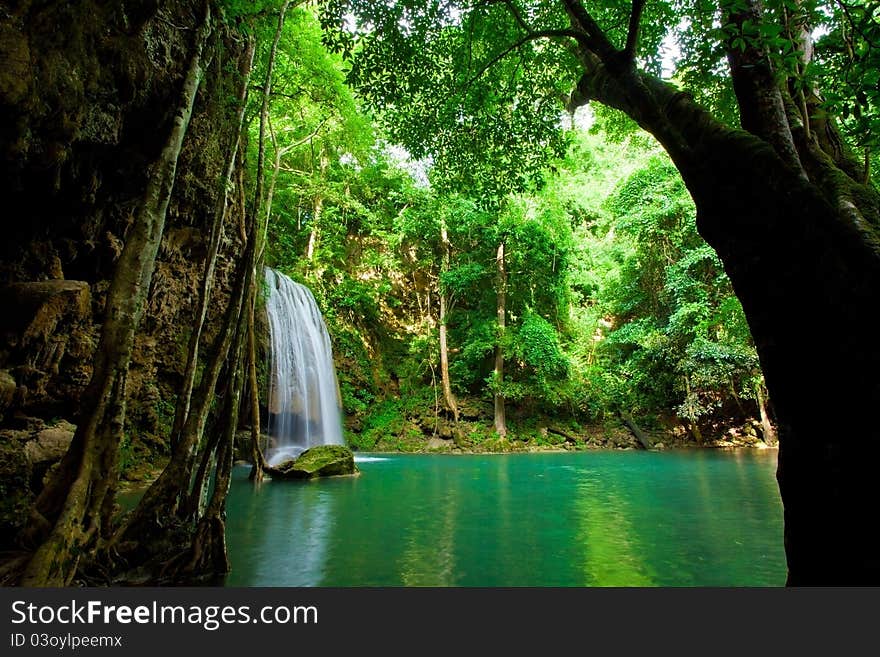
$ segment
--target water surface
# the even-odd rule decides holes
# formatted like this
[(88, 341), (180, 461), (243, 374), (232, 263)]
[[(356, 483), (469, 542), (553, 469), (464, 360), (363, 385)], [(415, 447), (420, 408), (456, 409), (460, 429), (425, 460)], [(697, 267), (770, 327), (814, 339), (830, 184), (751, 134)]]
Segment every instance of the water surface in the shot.
[(234, 586), (782, 586), (786, 578), (782, 541), (782, 510), (775, 479), (776, 451), (687, 451), (661, 452), (613, 451), (499, 455), (372, 455), (360, 458), (361, 477), (302, 482), (268, 481), (256, 488), (246, 479), (247, 469), (237, 469), (228, 500), (227, 536), (233, 571), (225, 582)]

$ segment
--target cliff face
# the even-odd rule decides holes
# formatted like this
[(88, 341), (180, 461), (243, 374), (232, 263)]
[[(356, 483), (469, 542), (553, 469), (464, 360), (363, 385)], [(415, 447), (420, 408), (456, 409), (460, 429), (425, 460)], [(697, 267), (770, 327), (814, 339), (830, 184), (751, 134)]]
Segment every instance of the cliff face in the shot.
[[(201, 3), (165, 0), (83, 1), (0, 2), (0, 178), (4, 192), (0, 259), (0, 476), (29, 482), (33, 494), (42, 479), (23, 447), (36, 441), (44, 426), (66, 420), (75, 423), (78, 399), (88, 381), (108, 284), (154, 161), (170, 129), (171, 115), (181, 88)], [(214, 211), (224, 186), (223, 175), (236, 126), (234, 101), (240, 84), (235, 74), (243, 43), (222, 30), (208, 46), (211, 57), (183, 148), (161, 248), (128, 379), (128, 411), (123, 463), (163, 454), (179, 382)], [(237, 258), (243, 251), (238, 190), (224, 230), (202, 353), (209, 353), (227, 302)], [(22, 500), (8, 503), (0, 523), (7, 529), (19, 522)]]

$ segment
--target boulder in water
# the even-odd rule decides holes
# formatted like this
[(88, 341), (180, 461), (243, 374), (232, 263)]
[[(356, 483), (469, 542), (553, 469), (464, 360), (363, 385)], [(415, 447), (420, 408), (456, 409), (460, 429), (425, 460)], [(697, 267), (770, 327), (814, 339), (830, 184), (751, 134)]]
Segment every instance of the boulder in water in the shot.
[(291, 479), (310, 479), (320, 477), (356, 475), (359, 471), (354, 461), (354, 455), (348, 447), (340, 445), (319, 445), (306, 450), (297, 459), (285, 461), (274, 467), (268, 468), (267, 473), (274, 478)]

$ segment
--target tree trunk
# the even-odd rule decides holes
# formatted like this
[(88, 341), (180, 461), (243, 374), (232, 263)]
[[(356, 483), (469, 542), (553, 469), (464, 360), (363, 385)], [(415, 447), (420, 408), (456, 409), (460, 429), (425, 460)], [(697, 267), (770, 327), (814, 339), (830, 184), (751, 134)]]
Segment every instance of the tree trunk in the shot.
[(506, 324), (506, 306), (507, 274), (505, 264), (505, 245), (503, 241), (499, 244), (496, 256), (497, 316), (498, 332), (495, 350), (495, 380), (496, 390), (494, 396), (494, 425), (497, 433), (503, 440), (507, 434), (505, 407), (505, 402), (501, 387), (503, 383), (504, 369), (503, 340)]
[(736, 4), (739, 10), (729, 14), (727, 20), (737, 26), (740, 37), (749, 45), (743, 48), (728, 46), (727, 55), (734, 89), (740, 109), (742, 128), (770, 143), (781, 158), (793, 169), (805, 176), (791, 133), (782, 93), (765, 46), (753, 45), (747, 27), (760, 25), (762, 10), (760, 0), (744, 0)]
[(687, 427), (690, 431), (694, 437), (698, 445), (704, 445), (704, 438), (700, 429), (698, 421), (694, 419), (689, 419), (687, 422)]
[(255, 319), (256, 275), (251, 286), (251, 298), (248, 303), (247, 330), (247, 348), (248, 386), (250, 393), (251, 415), (251, 452), (253, 467), (250, 474), (250, 478), (255, 481), (261, 481), (266, 464), (260, 445), (261, 426), (260, 417), (259, 390), (256, 370)]
[(776, 431), (770, 419), (767, 403), (767, 399), (763, 391), (763, 384), (759, 383), (756, 389), (757, 399), (762, 427), (763, 439), (766, 444), (772, 446), (777, 444), (778, 440)]
[(323, 205), (323, 197), (319, 195), (315, 198), (313, 207), (312, 226), (309, 236), (306, 252), (306, 258), (309, 263), (314, 262), (314, 256), (319, 230), (319, 221), (321, 216)]
[(640, 446), (644, 449), (651, 449), (653, 444), (650, 438), (638, 425), (629, 413), (621, 410), (620, 415), (621, 419), (624, 424), (630, 431), (637, 440)]
[(204, 448), (201, 453), (200, 460), (186, 504), (186, 514), (188, 518), (196, 521), (203, 517), (210, 483), (210, 475), (216, 466), (216, 453), (220, 432), (219, 428), (215, 426), (215, 430), (210, 432)]
[[(107, 296), (105, 316), (91, 380), (82, 400), (75, 438), (53, 483), (48, 486), (37, 502), (37, 512), (54, 525), (47, 539), (41, 544), (28, 564), (21, 583), (27, 586), (67, 586), (75, 574), (81, 557), (91, 540), (98, 535), (107, 536), (118, 469), (118, 449), (124, 428), (126, 407), (126, 382), (136, 331), (140, 321), (152, 277), (175, 179), (178, 159), (191, 117), (197, 91), (203, 75), (202, 53), (213, 26), (209, 3), (205, 2), (202, 22), (196, 31), (192, 54), (169, 136), (155, 164), (141, 203), (125, 241)], [(54, 506), (64, 496), (60, 507)]]
[(263, 203), (264, 176), (263, 171), (265, 159), (265, 152), (266, 134), (268, 126), (269, 107), (274, 69), (274, 65), (277, 53), (278, 44), (282, 35), (286, 13), (292, 0), (285, 0), (279, 12), (278, 20), (267, 63), (266, 76), (262, 89), (262, 97), (259, 130), (258, 153), (256, 167), (254, 199), (252, 210), (255, 217), (261, 217), (260, 209)]
[[(701, 431), (699, 427), (699, 422), (697, 417), (687, 418), (687, 426), (699, 446), (705, 442)], [(691, 389), (690, 378), (688, 374), (684, 378), (686, 386), (686, 393), (689, 397), (692, 391)]]
[[(323, 193), (319, 191), (314, 200), (313, 206), (312, 225), (306, 251), (306, 257), (309, 263), (313, 262), (320, 230), (320, 223), (323, 211), (323, 206), (324, 198)], [(329, 165), (329, 161), (326, 154), (322, 149), (319, 155), (319, 168), (322, 180), (324, 177), (327, 169)]]
[[(459, 419), (459, 412), (456, 399), (452, 391), (449, 369), (449, 359), (447, 335), (447, 311), (448, 297), (446, 291), (441, 286), (439, 297), (439, 338), (441, 373), (441, 380), (444, 398), (448, 409), (453, 413), (454, 421), (457, 425)], [(450, 257), (450, 246), (445, 218), (441, 218), (441, 238), (443, 249), (443, 257), (441, 269), (441, 274), (449, 271)]]
[(126, 540), (136, 540), (162, 527), (170, 517), (177, 513), (181, 501), (189, 498), (193, 464), (196, 451), (202, 439), (222, 368), (230, 352), (244, 308), (246, 293), (253, 272), (252, 255), (255, 245), (252, 237), (248, 242), (224, 318), (223, 327), (212, 358), (203, 374), (196, 397), (196, 401), (188, 416), (179, 442), (168, 463), (160, 475), (147, 490), (136, 508), (131, 512), (113, 538), (114, 544)]
[[(786, 538), (790, 584), (880, 584), (880, 561), (869, 547), (868, 526), (879, 498), (868, 465), (880, 458), (880, 433), (868, 410), (880, 406), (880, 386), (874, 374), (880, 366), (875, 329), (863, 314), (880, 305), (880, 260), (874, 247), (812, 187), (785, 180), (784, 168), (745, 154), (736, 146), (705, 157), (706, 174), (689, 176), (698, 208), (698, 224), (703, 235), (718, 251), (748, 318), (779, 423), (780, 445), (778, 476), (785, 510)], [(843, 335), (830, 340), (820, 316), (846, 328)], [(822, 409), (852, 408), (845, 417)]]
[(179, 442), (189, 412), (197, 367), (201, 337), (213, 285), (215, 264), (222, 236), (222, 228), (227, 217), (228, 191), (233, 180), (247, 103), (248, 87), (255, 50), (255, 43), (251, 38), (240, 62), (239, 72), (242, 82), (238, 99), (237, 129), (227, 157), (227, 167), (223, 178), (214, 220), (205, 261), (204, 275), (201, 283), (195, 316), (195, 324), (189, 338), (187, 358), (183, 381), (176, 406), (170, 441), (172, 452)]
[[(296, 142), (287, 145), (283, 147), (279, 144), (272, 126), (271, 117), (267, 117), (267, 122), (275, 156), (274, 159), (273, 169), (266, 197), (264, 212), (266, 230), (268, 230), (268, 225), (270, 220), (276, 186), (282, 163), (283, 157), (300, 146), (312, 140), (319, 133), (321, 129), (329, 119), (322, 121), (314, 131), (308, 136)], [(298, 209), (297, 229), (301, 229), (301, 209)], [(264, 248), (261, 248), (258, 257), (258, 263), (263, 261)]]
[[(869, 182), (862, 164), (847, 146), (840, 133), (834, 116), (826, 110), (818, 89), (807, 83), (804, 73), (812, 61), (814, 50), (809, 8), (803, 6), (802, 0), (793, 0), (795, 8), (787, 7), (785, 11), (785, 26), (788, 36), (795, 43), (798, 56), (800, 60), (798, 68), (800, 79), (789, 79), (788, 92), (797, 108), (796, 112), (790, 112), (792, 105), (788, 105), (789, 122), (795, 135), (800, 132), (805, 139), (831, 160), (838, 170), (844, 172), (857, 188)], [(800, 144), (797, 149), (804, 151), (804, 144)]]
[[(272, 172), (266, 198), (264, 212), (267, 231), (271, 216), (275, 191), (279, 174), (281, 169), (283, 155), (289, 150), (286, 148), (281, 148), (272, 125), (271, 117), (267, 117), (269, 131), (273, 147), (274, 155), (274, 159)], [(258, 256), (258, 262), (263, 260), (265, 243)]]
[[(254, 198), (251, 210), (253, 214), (253, 234), (251, 238), (256, 244), (248, 266), (253, 270), (246, 289), (245, 320), (247, 335), (247, 362), (251, 412), (251, 449), (254, 462), (251, 477), (257, 481), (261, 480), (265, 463), (259, 446), (260, 422), (259, 389), (257, 383), (255, 337), (255, 317), (258, 280), (257, 269), (261, 267), (265, 236), (268, 229), (269, 211), (265, 212), (265, 223), (262, 219), (264, 203), (263, 195), (266, 136), (269, 125), (269, 107), (277, 48), (282, 34), (287, 10), (292, 0), (286, 0), (280, 9), (276, 28), (268, 60), (265, 80), (263, 84)], [(271, 201), (274, 191), (274, 178), (265, 206)], [(280, 164), (280, 153), (276, 148), (276, 174)]]
[(216, 448), (216, 465), (214, 485), (209, 504), (199, 518), (191, 548), (189, 560), (183, 572), (199, 577), (224, 574), (230, 571), (225, 538), (225, 506), (231, 480), (231, 474), (233, 462), (234, 438), (238, 424), (238, 417), (244, 380), (244, 375), (242, 371), (243, 354), (247, 332), (247, 316), (241, 316), (238, 324), (236, 342), (232, 350), (233, 364), (223, 417), (222, 433)]
[[(806, 149), (798, 151), (809, 179), (786, 163), (772, 145), (754, 135), (724, 126), (677, 89), (635, 70), (634, 65), (618, 65), (605, 52), (602, 57), (583, 45), (579, 53), (584, 72), (570, 101), (572, 107), (592, 98), (626, 113), (665, 146), (696, 203), (698, 231), (717, 252), (742, 303), (754, 339), (778, 423), (780, 447), (777, 475), (785, 513), (785, 541), (790, 585), (880, 584), (880, 561), (873, 547), (873, 521), (880, 496), (873, 483), (875, 463), (880, 459), (880, 428), (870, 410), (880, 407), (880, 356), (875, 325), (865, 314), (880, 306), (880, 244), (873, 226), (880, 225), (880, 196), (864, 187), (855, 194), (844, 172), (817, 154), (812, 167)], [(585, 32), (590, 28), (580, 17), (584, 9), (574, 0), (564, 0), (574, 27)], [(847, 329), (829, 340), (827, 320)], [(822, 409), (853, 409), (844, 417)]]
[(447, 330), (447, 295), (442, 292), (439, 296), (439, 339), (441, 374), (441, 383), (445, 402), (447, 407), (453, 414), (454, 422), (457, 424), (459, 420), (459, 413), (457, 401), (451, 387), (451, 382), (449, 370), (449, 364)]

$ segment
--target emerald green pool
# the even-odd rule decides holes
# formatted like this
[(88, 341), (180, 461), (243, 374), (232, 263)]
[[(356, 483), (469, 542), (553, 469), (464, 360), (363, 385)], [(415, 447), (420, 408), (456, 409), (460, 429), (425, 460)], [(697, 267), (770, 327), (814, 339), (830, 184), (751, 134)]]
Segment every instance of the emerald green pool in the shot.
[(691, 450), (663, 452), (613, 451), (499, 455), (368, 455), (359, 462), (362, 476), (306, 482), (267, 481), (255, 489), (244, 468), (237, 468), (228, 502), (227, 543), (233, 568), (225, 583), (232, 586), (782, 586), (785, 580), (781, 504), (775, 480), (776, 451), (735, 451)]

